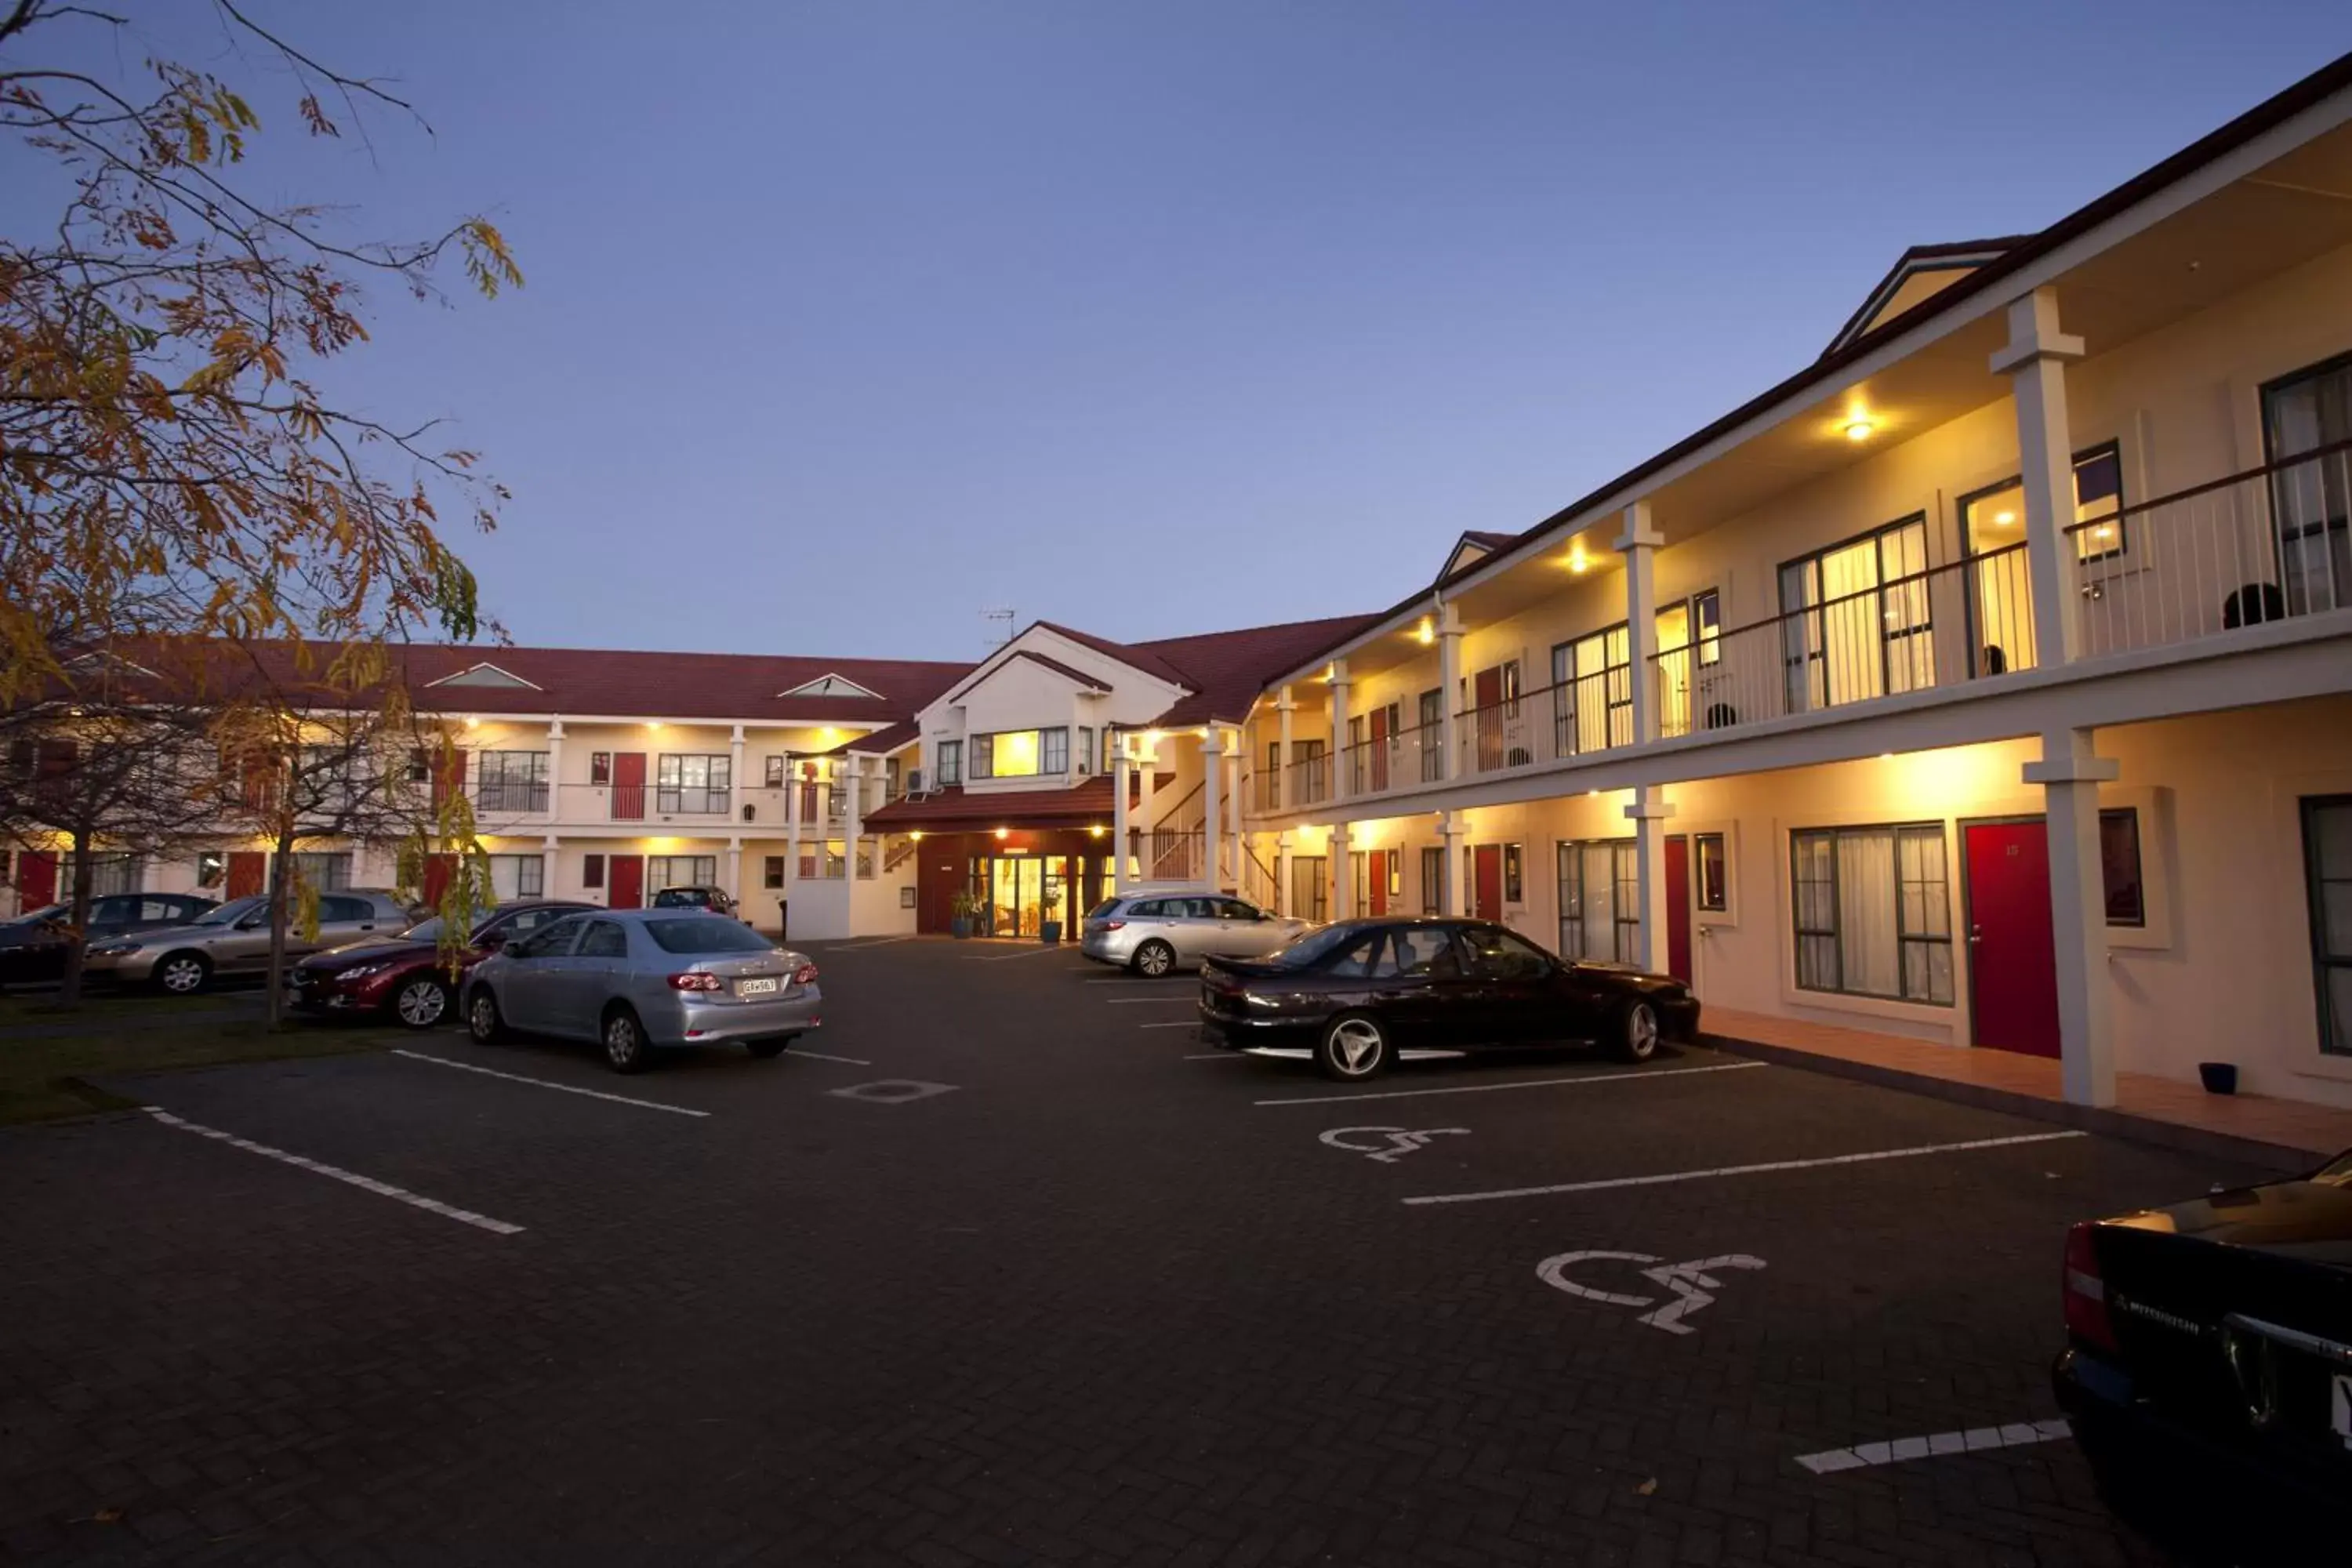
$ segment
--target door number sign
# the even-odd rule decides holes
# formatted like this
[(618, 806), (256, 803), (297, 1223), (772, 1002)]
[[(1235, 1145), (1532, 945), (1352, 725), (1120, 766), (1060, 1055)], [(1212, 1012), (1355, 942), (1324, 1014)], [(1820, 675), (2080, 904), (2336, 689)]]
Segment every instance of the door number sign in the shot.
[(1375, 1163), (1391, 1163), (1427, 1146), (1431, 1140), (1439, 1135), (1467, 1135), (1469, 1129), (1455, 1127), (1419, 1130), (1388, 1127), (1350, 1127), (1327, 1131), (1318, 1136), (1323, 1144), (1344, 1151), (1362, 1153)]
[[(1536, 1269), (1543, 1282), (1570, 1295), (1617, 1306), (1652, 1309), (1636, 1321), (1673, 1334), (1689, 1334), (1695, 1330), (1685, 1320), (1712, 1303), (1722, 1286), (1717, 1271), (1735, 1269), (1761, 1269), (1767, 1266), (1762, 1259), (1745, 1254), (1724, 1255), (1680, 1263), (1664, 1263), (1654, 1255), (1598, 1249), (1566, 1253), (1545, 1259)], [(1649, 1265), (1639, 1272), (1672, 1295), (1661, 1305), (1657, 1296), (1629, 1294), (1602, 1289), (1570, 1278), (1571, 1268), (1600, 1259)]]

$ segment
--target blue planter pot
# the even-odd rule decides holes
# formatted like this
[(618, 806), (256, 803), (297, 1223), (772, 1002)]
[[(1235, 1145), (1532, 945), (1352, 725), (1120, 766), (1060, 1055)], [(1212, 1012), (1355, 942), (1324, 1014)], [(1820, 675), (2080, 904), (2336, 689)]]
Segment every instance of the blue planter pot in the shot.
[(1041, 922), (1040, 934), (1040, 942), (1044, 945), (1055, 945), (1061, 941), (1062, 923), (1055, 921), (1045, 921)]

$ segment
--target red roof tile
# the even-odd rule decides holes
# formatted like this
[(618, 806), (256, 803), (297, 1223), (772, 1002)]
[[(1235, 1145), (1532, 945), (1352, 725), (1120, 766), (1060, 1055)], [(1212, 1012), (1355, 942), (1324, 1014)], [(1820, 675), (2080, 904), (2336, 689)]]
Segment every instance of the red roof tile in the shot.
[[(1111, 689), (1109, 686), (1094, 677), (1049, 657), (1024, 648), (1015, 650), (1005, 662), (1021, 659), (1035, 663), (1066, 678), (1093, 691), (1106, 692)], [(980, 682), (976, 680), (967, 684), (951, 696), (950, 701), (959, 701)]]
[(1160, 728), (1201, 724), (1212, 720), (1236, 721), (1244, 718), (1266, 680), (1293, 668), (1316, 650), (1347, 640), (1377, 619), (1368, 616), (1349, 616), (1159, 640), (1136, 646), (1178, 669), (1192, 692), (1154, 721)]

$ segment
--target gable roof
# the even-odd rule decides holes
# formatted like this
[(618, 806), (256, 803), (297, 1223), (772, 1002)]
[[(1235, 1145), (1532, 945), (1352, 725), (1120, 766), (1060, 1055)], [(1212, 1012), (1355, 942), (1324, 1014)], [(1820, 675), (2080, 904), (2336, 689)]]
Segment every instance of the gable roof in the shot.
[(814, 679), (803, 682), (778, 694), (781, 698), (796, 699), (814, 697), (838, 697), (869, 700), (879, 699), (879, 694), (834, 669)]
[(1113, 689), (1108, 683), (1062, 662), (1030, 649), (1015, 648), (1007, 658), (964, 685), (947, 699), (950, 702), (960, 702), (971, 691), (1006, 666), (1016, 660), (1024, 660), (1036, 664), (1092, 691), (1108, 692)]
[(1511, 534), (1484, 531), (1465, 531), (1461, 534), (1449, 552), (1438, 576), (1441, 580), (1499, 549), (1507, 547), (1517, 537)]
[(1177, 686), (1190, 686), (1183, 673), (1151, 652), (1150, 644), (1122, 644), (1053, 622), (1039, 620), (1033, 626), (1050, 631)]
[(1823, 357), (1833, 354), (1866, 331), (1933, 297), (1978, 268), (2032, 239), (2032, 236), (2011, 236), (1985, 239), (1910, 247), (1873, 289), (1823, 351)]
[(503, 689), (537, 689), (533, 683), (490, 662), (483, 661), (427, 682), (431, 688), (458, 686)]

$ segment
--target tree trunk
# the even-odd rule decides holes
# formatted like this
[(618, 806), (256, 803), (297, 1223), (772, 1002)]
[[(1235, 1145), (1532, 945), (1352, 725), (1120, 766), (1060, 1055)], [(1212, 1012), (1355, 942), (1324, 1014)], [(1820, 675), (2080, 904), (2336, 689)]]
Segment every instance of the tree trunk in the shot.
[(80, 997), (91, 905), (94, 871), (89, 834), (78, 830), (73, 837), (73, 867), (70, 899), (69, 934), (57, 1005), (65, 1009), (78, 1008)]
[(270, 935), (266, 979), (267, 993), (265, 1000), (267, 1026), (273, 1032), (283, 1026), (285, 960), (289, 913), (287, 885), (291, 858), (291, 835), (281, 833), (276, 842), (269, 873)]

